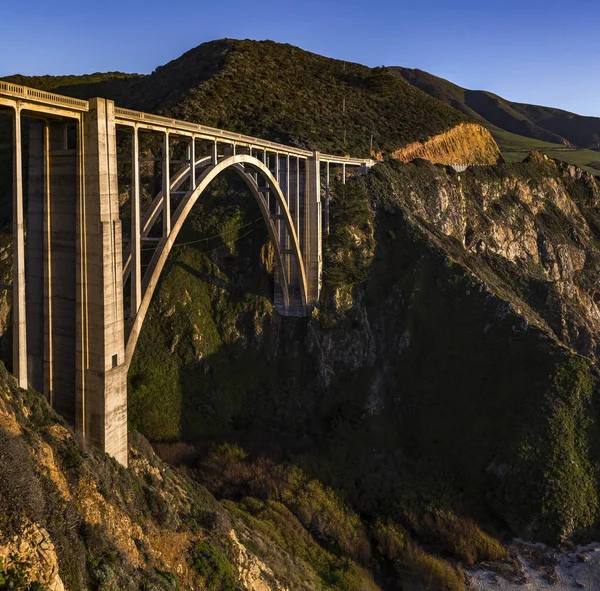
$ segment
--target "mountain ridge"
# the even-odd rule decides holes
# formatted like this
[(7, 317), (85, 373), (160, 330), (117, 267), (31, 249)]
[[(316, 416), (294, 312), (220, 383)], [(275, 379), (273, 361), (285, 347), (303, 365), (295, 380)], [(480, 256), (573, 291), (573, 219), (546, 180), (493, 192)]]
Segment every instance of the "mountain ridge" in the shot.
[(442, 78), (419, 69), (412, 69), (399, 66), (392, 66), (388, 69), (394, 72), (403, 79), (432, 96), (448, 104), (489, 127), (502, 129), (509, 132), (540, 140), (585, 148), (600, 149), (600, 118), (580, 115), (556, 108), (511, 101), (490, 92), (482, 90), (469, 90)]

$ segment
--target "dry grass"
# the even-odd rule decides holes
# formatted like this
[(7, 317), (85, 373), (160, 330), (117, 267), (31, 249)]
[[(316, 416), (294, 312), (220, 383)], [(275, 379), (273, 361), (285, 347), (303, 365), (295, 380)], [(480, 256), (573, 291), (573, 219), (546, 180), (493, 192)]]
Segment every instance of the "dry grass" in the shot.
[(390, 521), (384, 522), (378, 522), (375, 528), (375, 536), (378, 551), (395, 565), (400, 581), (411, 580), (427, 588), (438, 591), (466, 591), (465, 578), (461, 569), (424, 551), (419, 545), (412, 540), (404, 528)]
[(481, 561), (494, 561), (508, 558), (508, 552), (498, 541), (487, 534), (470, 518), (458, 515), (449, 510), (438, 509), (422, 514), (406, 513), (407, 524), (416, 534), (423, 543), (434, 545), (440, 548), (444, 553), (452, 555), (468, 565), (472, 565)]
[(202, 480), (213, 493), (220, 497), (235, 499), (250, 497), (281, 502), (295, 514), (306, 529), (318, 539), (337, 548), (358, 562), (365, 564), (371, 560), (371, 548), (366, 531), (358, 515), (349, 509), (334, 492), (317, 481), (309, 479), (300, 468), (289, 466), (280, 466), (263, 457), (251, 462), (242, 449), (236, 446), (225, 444), (220, 446), (203, 461), (201, 466)]

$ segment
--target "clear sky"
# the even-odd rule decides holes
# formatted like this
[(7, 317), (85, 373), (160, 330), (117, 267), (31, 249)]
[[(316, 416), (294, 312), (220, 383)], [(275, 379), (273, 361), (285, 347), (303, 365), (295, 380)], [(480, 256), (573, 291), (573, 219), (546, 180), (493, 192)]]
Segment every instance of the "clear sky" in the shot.
[(290, 43), (323, 55), (370, 65), (398, 65), (423, 69), (468, 88), (489, 90), (511, 100), (558, 107), (586, 115), (600, 116), (600, 0), (505, 0), (501, 3), (488, 0), (409, 0), (287, 0), (225, 0), (157, 1), (106, 0), (99, 2), (64, 0), (0, 0), (0, 76), (18, 73), (29, 75), (54, 74), (78, 74), (113, 70), (146, 73), (204, 42), (225, 37), (263, 39)]

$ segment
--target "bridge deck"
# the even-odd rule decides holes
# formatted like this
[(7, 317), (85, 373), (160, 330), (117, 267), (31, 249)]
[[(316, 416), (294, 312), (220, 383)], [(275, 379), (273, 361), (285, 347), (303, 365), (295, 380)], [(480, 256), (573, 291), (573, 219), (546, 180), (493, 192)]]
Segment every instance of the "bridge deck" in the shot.
[[(308, 158), (314, 155), (311, 151), (266, 140), (229, 131), (143, 112), (115, 107), (116, 125), (142, 128), (200, 139), (206, 139), (243, 147), (252, 147), (284, 155), (296, 156), (302, 158)], [(29, 104), (35, 106), (35, 111), (44, 111), (44, 107), (48, 108), (48, 113), (53, 113), (56, 108), (79, 113), (89, 112), (89, 102), (87, 101), (0, 81), (0, 103), (2, 98), (11, 99), (22, 104), (26, 110)], [(353, 158), (343, 155), (320, 154), (320, 161), (332, 164), (344, 164), (352, 166), (373, 166), (374, 160), (364, 158)]]

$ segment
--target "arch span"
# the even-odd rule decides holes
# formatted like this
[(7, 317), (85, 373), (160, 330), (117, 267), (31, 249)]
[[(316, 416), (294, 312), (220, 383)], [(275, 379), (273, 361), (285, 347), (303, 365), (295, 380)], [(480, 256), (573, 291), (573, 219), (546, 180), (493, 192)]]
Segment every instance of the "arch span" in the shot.
[(302, 307), (308, 306), (308, 286), (306, 273), (298, 238), (286, 199), (276, 179), (266, 165), (255, 157), (243, 154), (226, 157), (216, 164), (208, 166), (197, 180), (196, 189), (187, 193), (183, 198), (173, 216), (171, 232), (160, 240), (144, 277), (142, 288), (143, 295), (139, 310), (135, 316), (127, 341), (125, 353), (125, 367), (129, 368), (141, 329), (160, 276), (179, 233), (192, 208), (211, 182), (225, 170), (232, 168), (245, 182), (258, 205), (267, 226), (270, 238), (275, 248), (276, 264), (279, 268), (284, 301), (284, 306), (290, 307), (290, 276), (284, 263), (284, 253), (273, 219), (257, 182), (250, 172), (258, 173), (266, 183), (270, 193), (275, 199), (280, 212), (278, 217), (284, 222), (289, 242), (289, 249), (296, 264)]
[[(164, 195), (162, 189), (154, 199), (141, 220), (141, 237), (145, 238), (149, 235), (152, 228), (162, 211), (164, 203)], [(192, 169), (188, 166), (180, 170), (171, 181), (171, 192), (179, 189), (184, 182), (189, 179)], [(131, 265), (132, 261), (131, 254), (131, 246), (125, 252), (123, 258), (123, 282), (126, 282), (131, 272)], [(196, 160), (194, 174), (209, 164), (211, 160), (211, 156), (207, 156)]]

